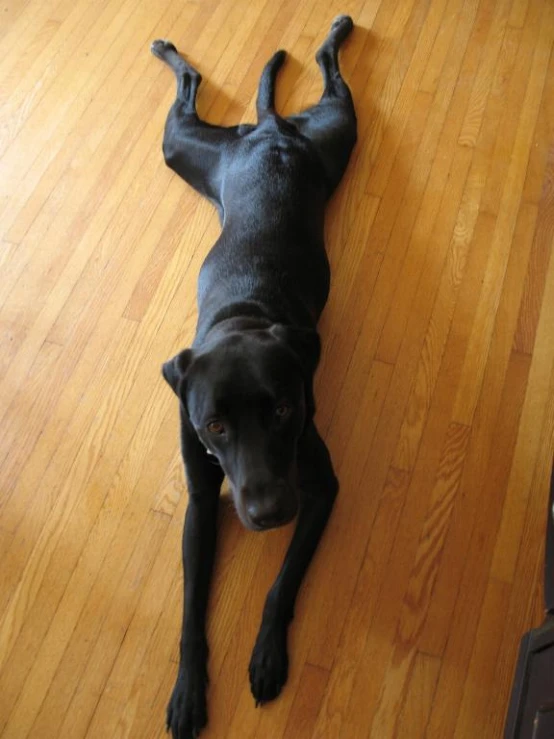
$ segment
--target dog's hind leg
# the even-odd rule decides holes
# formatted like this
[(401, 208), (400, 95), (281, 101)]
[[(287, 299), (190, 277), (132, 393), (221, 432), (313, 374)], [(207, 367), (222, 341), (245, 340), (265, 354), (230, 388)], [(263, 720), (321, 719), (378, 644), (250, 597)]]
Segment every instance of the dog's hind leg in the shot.
[(323, 77), (324, 85), (322, 100), (331, 97), (345, 97), (350, 98), (350, 91), (340, 72), (338, 57), (339, 48), (353, 30), (353, 21), (348, 15), (340, 15), (334, 19), (329, 34), (316, 54), (316, 60), (320, 68)]
[(177, 82), (177, 96), (166, 121), (163, 143), (163, 151), (166, 164), (201, 194), (213, 202), (218, 209), (221, 221), (224, 216), (221, 198), (221, 189), (222, 159), (232, 144), (238, 140), (237, 126), (228, 128), (212, 125), (200, 119), (196, 110), (196, 98), (201, 76), (178, 52), (171, 42), (162, 40), (152, 42), (151, 49), (152, 53), (167, 64), (174, 71)]
[(153, 54), (169, 66), (175, 74), (177, 83), (177, 102), (181, 107), (184, 112), (192, 115), (196, 115), (196, 98), (198, 87), (201, 81), (201, 74), (185, 60), (178, 52), (175, 46), (169, 41), (161, 39), (153, 42), (151, 46), (151, 50)]
[(340, 71), (338, 59), (339, 48), (353, 29), (353, 21), (349, 16), (343, 15), (337, 17), (333, 22), (329, 34), (316, 54), (316, 58), (322, 74), (324, 85), (323, 93), (318, 104), (297, 115), (290, 116), (287, 120), (295, 124), (299, 131), (311, 141), (315, 148), (323, 165), (328, 185), (328, 195), (330, 196), (340, 181), (348, 163), (350, 155), (356, 141), (356, 117), (351, 93)]

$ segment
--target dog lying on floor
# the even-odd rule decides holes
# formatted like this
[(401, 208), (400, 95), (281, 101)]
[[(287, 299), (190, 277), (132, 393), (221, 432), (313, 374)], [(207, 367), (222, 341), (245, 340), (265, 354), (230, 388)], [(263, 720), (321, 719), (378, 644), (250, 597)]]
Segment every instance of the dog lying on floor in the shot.
[(218, 501), (223, 477), (227, 475), (238, 516), (245, 526), (257, 532), (284, 525), (297, 516), (296, 529), (280, 572), (268, 595), (249, 667), (250, 685), (257, 706), (278, 696), (288, 676), (287, 631), (300, 585), (327, 522), (339, 487), (328, 451), (314, 424), (313, 378), (321, 350), (316, 325), (328, 297), (330, 275), (323, 237), (325, 205), (343, 176), (356, 140), (356, 118), (350, 91), (340, 73), (337, 51), (354, 26), (350, 16), (337, 17), (316, 56), (323, 77), (324, 91), (318, 104), (299, 114), (284, 118), (274, 111), (274, 90), (277, 73), (286, 55), (279, 50), (266, 65), (260, 81), (257, 102), (258, 125), (212, 126), (197, 117), (195, 101), (201, 77), (168, 40), (153, 41), (151, 52), (174, 70), (178, 94), (167, 119), (162, 150), (168, 166), (217, 207), (223, 232), (204, 261), (199, 274), (197, 331), (192, 345), (164, 364), (163, 375), (179, 399), (182, 450), (189, 495), (183, 538), (185, 598), (178, 676), (168, 707), (167, 725), (175, 739), (195, 737), (207, 723), (206, 696), (208, 649), (205, 628), (207, 602), (214, 558)]

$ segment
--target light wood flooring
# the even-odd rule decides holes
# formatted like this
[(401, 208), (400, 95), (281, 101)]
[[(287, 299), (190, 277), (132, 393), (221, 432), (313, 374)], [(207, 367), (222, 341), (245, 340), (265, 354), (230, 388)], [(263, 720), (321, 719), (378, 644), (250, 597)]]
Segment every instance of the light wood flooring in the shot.
[(170, 37), (204, 75), (198, 109), (213, 123), (252, 120), (256, 87), (264, 63), (279, 46), (291, 52), (278, 83), (278, 108), (288, 114), (316, 100), (322, 87), (313, 54), (337, 13), (349, 12), (358, 26), (340, 55), (358, 110), (359, 141), (344, 181), (328, 209), (327, 244), (333, 271), (333, 290), (321, 326), (325, 349), (317, 380), (318, 424), (331, 449), (341, 482), (340, 498), (301, 594), (290, 637), (291, 677), (279, 701), (255, 710), (246, 672), (264, 597), (283, 556), (291, 528), (261, 535), (243, 531), (230, 507), (224, 507), (210, 616), (209, 723), (205, 739), (393, 739), (491, 739), (500, 738), (520, 635), (542, 619), (542, 560), (548, 481), (554, 444), (554, 2), (542, 0), (2, 0), (0, 14), (0, 735), (4, 739), (163, 738), (165, 705), (175, 676), (181, 605), (180, 536), (187, 499), (178, 449), (178, 404), (160, 376), (160, 364), (190, 342), (195, 322), (195, 282), (200, 263), (219, 232), (215, 211), (166, 168), (161, 155), (162, 127), (175, 90), (171, 72), (148, 53), (153, 38)]

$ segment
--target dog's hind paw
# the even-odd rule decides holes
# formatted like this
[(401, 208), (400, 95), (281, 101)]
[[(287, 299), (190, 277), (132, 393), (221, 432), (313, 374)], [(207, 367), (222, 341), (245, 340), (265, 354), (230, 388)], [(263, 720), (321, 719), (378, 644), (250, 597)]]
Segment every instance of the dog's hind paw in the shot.
[(335, 17), (332, 22), (331, 27), (331, 31), (336, 31), (342, 29), (348, 33), (351, 31), (354, 25), (352, 18), (348, 15), (342, 14)]
[(176, 47), (170, 41), (163, 39), (158, 39), (153, 41), (150, 48), (153, 55), (160, 59), (164, 60), (167, 53), (171, 51), (177, 53)]
[(249, 667), (249, 672), (251, 691), (257, 706), (274, 699), (279, 695), (288, 677), (288, 660), (286, 638), (286, 627), (266, 629), (262, 626), (254, 648)]
[(346, 14), (342, 14), (335, 17), (332, 22), (329, 34), (331, 36), (340, 44), (344, 41), (354, 28), (354, 24), (352, 18)]

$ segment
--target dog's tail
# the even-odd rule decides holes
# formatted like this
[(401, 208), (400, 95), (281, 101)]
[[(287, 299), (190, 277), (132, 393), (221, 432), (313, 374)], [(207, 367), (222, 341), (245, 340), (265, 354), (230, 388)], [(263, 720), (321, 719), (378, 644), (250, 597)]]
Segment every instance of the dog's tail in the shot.
[(277, 74), (285, 59), (287, 53), (283, 50), (279, 50), (273, 56), (266, 65), (261, 76), (258, 92), (257, 103), (257, 108), (258, 124), (268, 115), (275, 112), (274, 101), (275, 85)]

